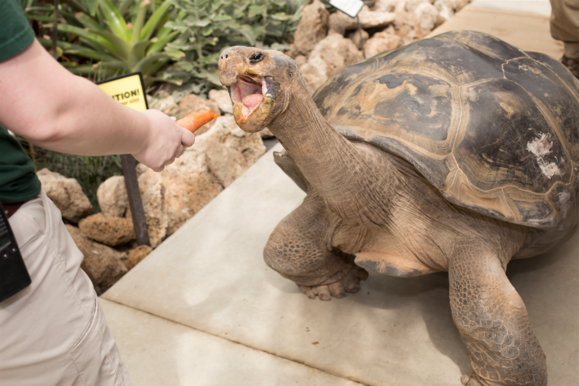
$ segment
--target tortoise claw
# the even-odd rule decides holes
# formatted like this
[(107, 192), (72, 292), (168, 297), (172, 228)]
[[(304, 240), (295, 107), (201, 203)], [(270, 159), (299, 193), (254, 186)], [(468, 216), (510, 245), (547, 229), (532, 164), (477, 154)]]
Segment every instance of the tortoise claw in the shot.
[(347, 296), (346, 294), (346, 290), (340, 281), (335, 283), (333, 283), (328, 286), (330, 291), (331, 295), (337, 298), (342, 298)]
[(308, 286), (298, 285), (298, 286), (302, 293), (303, 293), (311, 299), (315, 299), (316, 295), (313, 292), (312, 287)]
[(334, 283), (311, 286), (298, 285), (301, 291), (311, 299), (315, 299), (317, 295), (321, 301), (330, 301), (332, 296), (339, 299), (347, 296), (346, 293), (357, 293), (361, 288), (359, 282), (368, 278), (368, 273), (362, 268), (355, 266), (345, 275), (341, 279)]

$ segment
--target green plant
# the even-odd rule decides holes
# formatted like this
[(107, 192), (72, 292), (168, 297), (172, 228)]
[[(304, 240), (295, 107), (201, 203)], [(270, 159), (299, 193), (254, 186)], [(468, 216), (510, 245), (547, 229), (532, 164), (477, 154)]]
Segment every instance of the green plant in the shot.
[(181, 79), (184, 83), (174, 96), (176, 100), (182, 95), (192, 92), (200, 93), (220, 85), (217, 66), (219, 53), (226, 47), (237, 45), (247, 45), (280, 50), (286, 50), (290, 48), (288, 44), (298, 23), (303, 7), (302, 1), (286, 0), (172, 0), (176, 8), (176, 18), (165, 25), (178, 32), (179, 36), (174, 41), (167, 44), (167, 49), (182, 51), (184, 56), (159, 75), (164, 78)]
[(45, 168), (69, 178), (75, 178), (81, 186), (83, 191), (87, 196), (93, 207), (96, 213), (100, 210), (96, 194), (99, 185), (112, 176), (123, 175), (121, 160), (119, 155), (99, 156), (100, 157), (82, 156), (74, 155), (55, 152), (41, 148), (31, 146), (25, 139), (18, 137), (26, 153), (33, 159), (38, 170)]
[[(57, 28), (63, 37), (58, 40), (59, 58), (79, 57), (87, 59), (86, 63), (73, 60), (61, 60), (62, 64), (75, 74), (102, 78), (137, 71), (142, 72), (147, 87), (157, 80), (172, 81), (155, 77), (156, 72), (169, 61), (180, 59), (183, 53), (177, 50), (164, 50), (166, 44), (179, 34), (164, 26), (169, 18), (171, 3), (166, 1), (157, 6), (156, 0), (132, 1), (120, 1), (117, 6), (110, 0), (98, 0), (98, 7), (93, 10), (76, 0), (72, 0), (67, 8), (60, 11), (62, 17)], [(37, 13), (42, 11), (50, 12), (50, 7), (37, 7), (26, 8), (29, 19), (44, 22), (49, 21), (49, 16)], [(45, 36), (39, 36), (39, 42), (48, 47), (53, 43)], [(96, 4), (97, 0), (91, 0)]]

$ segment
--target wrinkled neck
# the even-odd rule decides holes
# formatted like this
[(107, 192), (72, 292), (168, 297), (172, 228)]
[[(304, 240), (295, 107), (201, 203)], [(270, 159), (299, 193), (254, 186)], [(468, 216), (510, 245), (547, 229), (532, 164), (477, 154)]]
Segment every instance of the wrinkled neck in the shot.
[(354, 146), (334, 129), (331, 125), (326, 122), (312, 99), (305, 90), (293, 94), (284, 113), (280, 114), (269, 126), (270, 129), (279, 140), (300, 169), (308, 181), (319, 190), (331, 189), (340, 181), (334, 181), (338, 176), (332, 170), (339, 169), (348, 169), (348, 163), (354, 162), (359, 156)]
[(373, 210), (381, 211), (388, 206), (383, 197), (376, 199), (370, 190), (386, 183), (389, 177), (384, 162), (372, 146), (363, 144), (357, 146), (338, 133), (322, 116), (311, 97), (304, 90), (293, 94), (284, 113), (273, 120), (269, 127), (295, 162), (309, 183), (333, 210), (341, 214), (343, 218), (351, 218), (353, 222), (374, 223), (376, 215), (383, 218), (384, 213), (362, 213)]

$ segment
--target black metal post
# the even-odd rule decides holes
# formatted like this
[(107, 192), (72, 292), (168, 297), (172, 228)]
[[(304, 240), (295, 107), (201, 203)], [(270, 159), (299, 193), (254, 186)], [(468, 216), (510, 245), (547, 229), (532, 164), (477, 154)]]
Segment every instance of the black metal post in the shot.
[(129, 204), (131, 212), (136, 237), (138, 245), (144, 245), (151, 246), (146, 221), (145, 214), (140, 193), (135, 166), (135, 160), (133, 156), (129, 154), (121, 155), (122, 165), (126, 188), (129, 200)]
[(53, 23), (52, 40), (52, 55), (56, 60), (57, 58), (57, 48), (58, 30), (57, 32), (59, 14), (58, 10), (59, 0), (54, 0), (54, 16), (53, 14), (54, 19)]

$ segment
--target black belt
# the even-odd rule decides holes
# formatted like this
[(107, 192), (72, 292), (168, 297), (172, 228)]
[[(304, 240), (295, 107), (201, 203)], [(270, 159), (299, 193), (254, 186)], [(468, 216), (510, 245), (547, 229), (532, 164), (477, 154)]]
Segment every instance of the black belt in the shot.
[(9, 219), (21, 206), (27, 202), (28, 201), (23, 201), (25, 202), (15, 203), (8, 203), (10, 204), (3, 203), (2, 205), (6, 214), (6, 215)]

